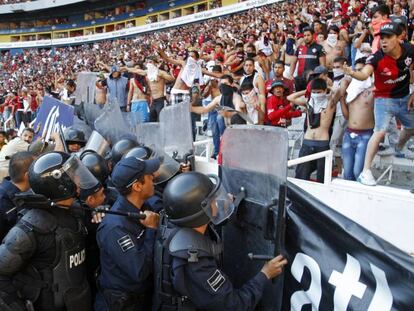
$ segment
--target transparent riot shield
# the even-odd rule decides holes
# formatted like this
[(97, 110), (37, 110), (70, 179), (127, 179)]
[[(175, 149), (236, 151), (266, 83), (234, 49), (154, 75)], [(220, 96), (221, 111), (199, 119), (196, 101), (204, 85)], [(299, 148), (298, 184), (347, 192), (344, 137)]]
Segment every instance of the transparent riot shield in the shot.
[(92, 130), (90, 126), (84, 121), (75, 116), (73, 120), (73, 123), (72, 128), (79, 130), (84, 133), (85, 139), (88, 140), (92, 133)]
[[(257, 255), (264, 255), (273, 257), (280, 252), (282, 237), (282, 228), (285, 198), (285, 188), (287, 176), (288, 137), (287, 130), (274, 127), (246, 125), (240, 125), (227, 128), (222, 138), (222, 155), (221, 176), (223, 184), (227, 191), (232, 194), (238, 194), (243, 187), (245, 193), (245, 197), (238, 206), (237, 210), (229, 222), (222, 227), (222, 233), (224, 248), (224, 270), (232, 281), (235, 287), (239, 288), (259, 272), (265, 262), (252, 260)], [(282, 291), (282, 277), (267, 287), (257, 310), (279, 310)]]
[(160, 114), (160, 125), (162, 136), (162, 141), (165, 152), (172, 157), (180, 161), (184, 161), (188, 154), (193, 154), (193, 142), (191, 125), (190, 104), (188, 103), (182, 103), (178, 105), (168, 106), (163, 109)]
[(75, 93), (75, 107), (79, 117), (85, 120), (89, 125), (93, 125), (94, 121), (102, 114), (102, 107), (95, 104), (95, 100), (96, 80), (97, 80), (96, 73), (88, 72), (82, 72), (78, 74), (76, 84), (77, 82), (77, 87)]
[(95, 130), (91, 133), (91, 134), (88, 140), (84, 149), (84, 151), (93, 151), (97, 153), (105, 158), (110, 152), (111, 150), (110, 146), (108, 142), (100, 133)]
[(137, 124), (135, 128), (135, 132), (137, 139), (138, 142), (145, 145), (146, 146), (154, 146), (157, 148), (163, 148), (162, 134), (161, 131), (160, 123), (156, 122), (146, 122), (148, 123), (143, 123)]
[(109, 98), (102, 110), (102, 114), (95, 120), (94, 125), (95, 130), (97, 131), (112, 145), (121, 139), (128, 137), (135, 138), (133, 133), (131, 133), (130, 129), (127, 125), (122, 115), (121, 111), (117, 102), (115, 98)]

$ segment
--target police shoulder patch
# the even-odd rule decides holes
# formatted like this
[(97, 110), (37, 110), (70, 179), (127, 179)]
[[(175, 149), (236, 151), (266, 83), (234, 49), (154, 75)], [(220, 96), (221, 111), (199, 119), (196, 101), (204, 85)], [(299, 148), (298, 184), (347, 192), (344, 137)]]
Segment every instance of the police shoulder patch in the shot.
[(209, 278), (207, 281), (208, 284), (214, 292), (217, 292), (224, 283), (225, 283), (226, 279), (223, 275), (220, 270), (217, 269)]
[(134, 248), (135, 246), (133, 241), (129, 235), (126, 235), (121, 238), (117, 240), (118, 244), (123, 252), (125, 252), (129, 250), (130, 249)]

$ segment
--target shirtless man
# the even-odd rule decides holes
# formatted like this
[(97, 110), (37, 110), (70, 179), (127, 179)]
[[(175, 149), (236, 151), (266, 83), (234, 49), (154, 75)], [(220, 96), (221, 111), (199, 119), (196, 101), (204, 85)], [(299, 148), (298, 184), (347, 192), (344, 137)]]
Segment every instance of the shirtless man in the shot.
[[(342, 154), (344, 173), (343, 177), (347, 180), (355, 180), (363, 170), (365, 155), (369, 140), (373, 133), (374, 123), (374, 97), (371, 78), (370, 77), (364, 81), (345, 79), (341, 85), (341, 95), (347, 94), (346, 100), (341, 101), (341, 106), (344, 117), (348, 120), (348, 127), (344, 133), (342, 147)], [(366, 58), (361, 58), (355, 61), (355, 70), (360, 71), (365, 65)]]
[[(196, 51), (191, 51), (187, 60), (174, 59), (170, 57), (163, 51), (161, 47), (157, 46), (156, 49), (159, 54), (163, 60), (171, 64), (180, 66), (181, 70), (179, 74), (171, 91), (171, 96), (170, 101), (172, 105), (191, 101), (190, 94), (190, 89), (194, 84), (194, 80), (198, 79), (201, 82), (202, 77), (201, 76), (203, 72), (200, 65), (198, 64), (199, 58), (199, 53)], [(189, 74), (188, 77), (194, 78), (193, 81), (189, 81), (185, 82), (183, 79), (183, 73), (186, 69), (187, 66), (193, 67), (195, 68), (187, 71), (192, 72), (196, 74)]]
[(147, 78), (151, 94), (152, 99), (150, 107), (150, 122), (158, 122), (160, 113), (163, 108), (166, 101), (165, 93), (165, 89), (166, 83), (175, 81), (174, 77), (165, 71), (158, 68), (158, 64), (156, 58), (150, 57), (147, 60), (146, 70), (135, 68), (124, 68), (129, 72), (143, 76)]
[(326, 66), (328, 70), (332, 70), (333, 68), (333, 63), (336, 58), (345, 56), (345, 50), (346, 42), (342, 40), (340, 40), (339, 35), (339, 28), (336, 26), (331, 26), (329, 29), (328, 37), (327, 38), (322, 44), (323, 47), (326, 53)]
[[(305, 156), (328, 150), (330, 149), (329, 142), (329, 131), (336, 109), (336, 105), (340, 97), (339, 89), (332, 94), (327, 93), (328, 89), (326, 81), (316, 77), (311, 83), (311, 96), (309, 102), (304, 96), (306, 91), (297, 92), (287, 97), (288, 101), (297, 105), (306, 106), (308, 111), (306, 119), (307, 124), (307, 128), (302, 146), (300, 150), (299, 157)], [(309, 180), (312, 173), (317, 169), (317, 181), (324, 183), (324, 178), (325, 158), (301, 164), (296, 167), (296, 178)]]
[[(133, 113), (139, 113), (134, 115), (134, 119), (136, 116), (140, 120), (136, 120), (136, 122), (149, 122), (149, 115), (147, 112), (149, 107), (148, 98), (150, 94), (149, 90), (146, 90), (145, 86), (138, 80), (138, 75), (134, 75), (129, 81), (129, 87), (127, 103), (127, 107), (126, 111), (129, 111)], [(145, 109), (145, 113), (141, 106), (144, 105), (146, 110)]]

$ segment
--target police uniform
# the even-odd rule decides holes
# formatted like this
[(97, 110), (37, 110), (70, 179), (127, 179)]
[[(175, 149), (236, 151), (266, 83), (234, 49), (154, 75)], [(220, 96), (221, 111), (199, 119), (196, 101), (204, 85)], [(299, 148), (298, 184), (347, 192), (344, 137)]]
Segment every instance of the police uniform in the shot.
[[(89, 287), (86, 277), (85, 258), (85, 237), (87, 233), (81, 218), (73, 214), (70, 205), (63, 209), (53, 205), (42, 199), (37, 203), (27, 206), (18, 222), (8, 233), (0, 246), (0, 308), (7, 306), (6, 310), (25, 310), (24, 303), (31, 305), (37, 310), (48, 311), (73, 311), (90, 310), (91, 303)], [(52, 201), (60, 202), (74, 198), (77, 188), (62, 168), (68, 159), (69, 155), (58, 152), (52, 152), (43, 155), (33, 162), (29, 170), (29, 182), (33, 192)]]
[(219, 268), (221, 248), (220, 243), (215, 243), (208, 235), (204, 235), (190, 228), (182, 228), (175, 231), (167, 240), (168, 247), (165, 251), (169, 253), (164, 254), (162, 278), (162, 289), (158, 292), (159, 299), (154, 310), (238, 310), (253, 310), (261, 298), (264, 289), (270, 282), (264, 274), (260, 272), (246, 283), (239, 289), (235, 289), (229, 279)]
[[(239, 289), (235, 289), (229, 279), (221, 270), (219, 266), (222, 249), (219, 236), (210, 225), (204, 234), (194, 230), (210, 222), (217, 224), (221, 223), (231, 216), (234, 210), (231, 200), (220, 206), (213, 202), (223, 202), (228, 197), (227, 193), (222, 191), (220, 179), (216, 176), (208, 176), (195, 172), (191, 172), (178, 175), (170, 181), (165, 189), (163, 197), (166, 217), (162, 219), (161, 226), (159, 231), (161, 238), (157, 240), (155, 251), (155, 281), (156, 291), (154, 309), (158, 311), (189, 310), (232, 310), (236, 311), (245, 310), (253, 310), (261, 298), (265, 287), (270, 282), (261, 271)], [(215, 204), (217, 213), (209, 212), (211, 204)], [(213, 177), (217, 182), (212, 182)], [(221, 193), (225, 194), (220, 197)]]
[[(95, 304), (95, 310), (150, 310), (151, 298), (153, 262), (153, 252), (156, 230), (144, 227), (138, 220), (114, 215), (107, 215), (99, 226), (97, 233), (97, 240), (100, 251), (101, 273), (98, 279), (98, 293)], [(137, 163), (155, 161), (158, 165), (154, 171), (159, 167), (159, 160), (142, 161), (135, 158), (122, 159), (115, 167), (112, 177), (114, 183), (118, 189), (133, 182), (139, 174), (146, 174), (139, 172), (141, 168), (137, 167)], [(123, 196), (119, 195), (111, 211), (138, 213), (138, 209)], [(140, 210), (150, 209), (145, 204)]]
[(20, 192), (20, 189), (15, 186), (9, 179), (10, 178), (5, 178), (0, 185), (0, 240), (1, 242), (9, 230), (16, 224), (17, 220), (17, 211), (13, 210), (14, 204), (12, 200), (15, 194)]

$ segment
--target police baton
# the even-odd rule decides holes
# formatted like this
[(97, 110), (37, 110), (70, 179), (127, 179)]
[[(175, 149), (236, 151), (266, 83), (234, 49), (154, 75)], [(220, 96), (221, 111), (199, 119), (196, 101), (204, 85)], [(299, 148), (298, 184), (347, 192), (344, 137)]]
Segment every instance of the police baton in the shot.
[(136, 219), (143, 220), (147, 217), (144, 213), (140, 212), (137, 213), (133, 212), (129, 212), (113, 211), (109, 209), (109, 205), (100, 206), (96, 208), (92, 208), (81, 205), (79, 208), (96, 213), (102, 213), (115, 215)]

